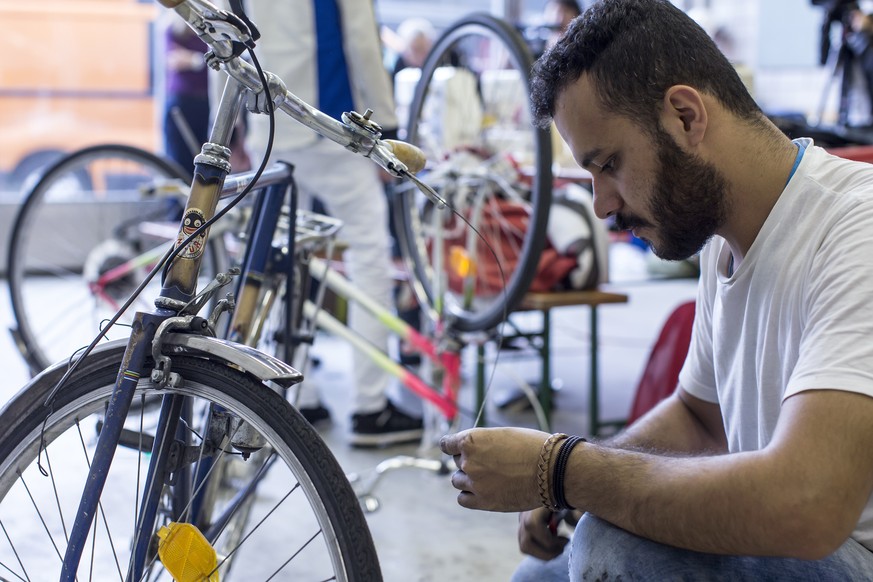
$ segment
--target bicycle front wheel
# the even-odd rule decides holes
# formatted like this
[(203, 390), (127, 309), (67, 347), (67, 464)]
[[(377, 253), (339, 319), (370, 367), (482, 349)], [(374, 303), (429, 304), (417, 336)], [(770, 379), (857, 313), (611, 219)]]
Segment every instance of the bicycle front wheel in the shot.
[(423, 195), (412, 188), (400, 194), (396, 204), (399, 235), (417, 295), (433, 317), (442, 317), (458, 331), (474, 331), (493, 328), (518, 304), (535, 274), (544, 242), (551, 196), (551, 132), (533, 126), (529, 96), (529, 72), (533, 59), (520, 34), (504, 21), (486, 14), (475, 14), (459, 21), (440, 35), (422, 68), (409, 109), (407, 140), (423, 149), (429, 162), (421, 176), (455, 211), (439, 210)]
[[(176, 436), (177, 464), (164, 488), (155, 529), (146, 533), (151, 541), (147, 566), (141, 580), (171, 580), (155, 553), (160, 542), (156, 530), (171, 521), (194, 521), (218, 552), (221, 580), (381, 580), (381, 575), (372, 538), (354, 492), (336, 460), (312, 427), (282, 397), (244, 373), (215, 362), (189, 357), (173, 357), (173, 368), (184, 380), (168, 393), (191, 398), (191, 419)], [(6, 543), (0, 544), (0, 568), (17, 579), (58, 579), (71, 526), (86, 479), (97, 436), (123, 354), (123, 343), (104, 344), (85, 360), (47, 409), (42, 403), (64, 370), (60, 365), (46, 371), (9, 402), (0, 415), (0, 523)], [(128, 414), (121, 443), (117, 449), (77, 574), (79, 580), (129, 579), (127, 572), (145, 476), (156, 412), (146, 406)], [(205, 477), (208, 510), (194, 511), (196, 504), (178, 499), (177, 488), (204, 465), (217, 468)], [(244, 445), (239, 442), (236, 428), (216, 450), (212, 441), (217, 426), (254, 428)], [(135, 398), (144, 400), (159, 391), (149, 380), (141, 380)], [(242, 500), (235, 498), (257, 479), (254, 494)]]
[[(190, 179), (186, 172), (171, 162), (138, 148), (113, 143), (82, 149), (62, 158), (43, 174), (28, 193), (14, 223), (8, 251), (8, 281), (19, 346), (32, 371), (37, 372), (57, 361), (68, 358), (98, 335), (102, 321), (111, 317), (170, 246), (175, 238)], [(223, 264), (223, 252), (212, 238), (207, 251), (202, 280), (212, 277)], [(157, 278), (128, 312), (150, 308), (161, 287)], [(123, 329), (108, 338), (127, 336), (127, 328)]]

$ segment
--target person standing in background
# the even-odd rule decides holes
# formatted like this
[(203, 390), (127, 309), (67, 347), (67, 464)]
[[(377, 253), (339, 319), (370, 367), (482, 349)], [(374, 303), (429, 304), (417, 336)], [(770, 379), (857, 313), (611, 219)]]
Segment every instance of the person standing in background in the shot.
[(193, 161), (201, 146), (208, 138), (210, 112), (207, 69), (204, 58), (207, 46), (182, 19), (174, 18), (166, 26), (164, 36), (166, 51), (166, 86), (163, 119), (164, 147), (166, 156), (189, 172), (193, 171)]
[(554, 27), (554, 33), (547, 45), (549, 49), (567, 29), (571, 21), (582, 13), (581, 6), (577, 0), (549, 0), (544, 8), (544, 21)]
[[(397, 30), (392, 37), (396, 58), (391, 68), (392, 79), (401, 70), (410, 67), (421, 68), (432, 47), (437, 35), (436, 29), (430, 21), (424, 18), (414, 17), (405, 20), (398, 25)], [(383, 34), (383, 38), (388, 35), (387, 31)]]
[[(340, 119), (343, 112), (373, 110), (372, 119), (383, 127), (383, 139), (396, 136), (397, 121), (390, 79), (383, 65), (382, 52), (373, 3), (356, 0), (272, 0), (249, 3), (248, 14), (262, 32), (256, 51), (263, 68), (285, 80), (290, 91), (329, 116)], [(349, 244), (344, 256), (350, 280), (384, 307), (392, 306), (393, 279), (387, 207), (382, 180), (389, 178), (371, 161), (350, 152), (285, 115), (275, 115), (276, 128), (271, 161), (288, 161), (296, 167), (295, 177), (301, 193), (300, 208), (308, 208), (314, 196), (320, 198), (330, 214), (344, 222), (340, 238)], [(392, 376), (356, 349), (353, 354), (354, 396), (349, 442), (354, 446), (382, 446), (419, 440), (424, 432), (421, 419), (401, 410), (387, 396)], [(389, 331), (365, 311), (352, 304), (350, 311), (350, 327), (382, 349), (388, 348)], [(264, 115), (252, 115), (250, 119), (246, 144), (253, 164), (262, 158), (268, 138), (268, 118)], [(330, 417), (311, 383), (303, 382), (296, 405), (311, 423)]]
[(581, 6), (577, 0), (548, 0), (545, 4), (539, 20), (532, 26), (524, 30), (525, 36), (534, 59), (538, 58), (549, 48), (555, 44), (575, 17), (581, 14)]

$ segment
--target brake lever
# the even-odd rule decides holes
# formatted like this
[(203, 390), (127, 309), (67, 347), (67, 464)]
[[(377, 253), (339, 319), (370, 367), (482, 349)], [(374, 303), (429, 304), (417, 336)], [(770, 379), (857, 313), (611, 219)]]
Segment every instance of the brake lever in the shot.
[(241, 0), (229, 0), (229, 3), (232, 13), (242, 20), (249, 29), (252, 41), (257, 41), (261, 36), (260, 32), (252, 21), (248, 17), (246, 14)]
[(255, 47), (255, 38), (245, 19), (231, 12), (219, 9), (206, 0), (157, 0), (166, 7), (174, 9), (179, 16), (183, 18), (202, 40), (212, 48), (212, 53), (217, 60), (224, 62), (234, 59), (243, 53), (246, 49)]

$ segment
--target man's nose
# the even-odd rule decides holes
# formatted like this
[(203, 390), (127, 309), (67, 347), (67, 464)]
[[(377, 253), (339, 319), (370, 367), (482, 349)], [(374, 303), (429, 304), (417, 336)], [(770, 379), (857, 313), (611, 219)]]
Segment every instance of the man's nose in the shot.
[(593, 196), (593, 202), (595, 213), (600, 219), (604, 219), (620, 210), (623, 203), (617, 189), (604, 180), (599, 180), (595, 179), (592, 184)]

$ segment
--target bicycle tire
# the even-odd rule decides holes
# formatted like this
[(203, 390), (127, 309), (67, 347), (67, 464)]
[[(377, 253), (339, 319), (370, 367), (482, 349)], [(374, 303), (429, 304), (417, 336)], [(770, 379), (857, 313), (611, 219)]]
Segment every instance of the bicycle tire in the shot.
[[(410, 105), (406, 140), (422, 148), (430, 162), (420, 177), (432, 186), (446, 201), (478, 227), (481, 237), (446, 210), (437, 212), (424, 195), (410, 189), (398, 196), (395, 206), (398, 236), (418, 300), (433, 319), (442, 317), (453, 328), (461, 332), (487, 330), (496, 327), (522, 299), (534, 277), (545, 241), (552, 186), (552, 159), (551, 130), (535, 128), (530, 119), (529, 74), (533, 57), (519, 32), (503, 20), (483, 13), (470, 15), (449, 27), (436, 41), (421, 70)], [(436, 229), (452, 233), (456, 241), (453, 250), (460, 248), (473, 268), (468, 274), (447, 274), (450, 268), (434, 266), (433, 241), (437, 236)], [(440, 98), (454, 107), (472, 103), (481, 103), (483, 122), (468, 130), (479, 114), (459, 116), (454, 124), (446, 122), (445, 112), (450, 108)], [(527, 215), (524, 230), (505, 221), (500, 200), (518, 204)], [(498, 272), (500, 287), (485, 282), (486, 266), (493, 261), (492, 250), (497, 251), (497, 262), (506, 267)], [(464, 75), (476, 80), (467, 84), (476, 93), (450, 96), (450, 82), (461, 88)], [(517, 248), (503, 252), (507, 239)], [(435, 276), (449, 280), (436, 285)]]
[[(100, 279), (110, 268), (135, 257), (163, 240), (134, 228), (156, 214), (169, 213), (168, 196), (145, 194), (141, 187), (156, 180), (190, 184), (190, 175), (176, 164), (142, 149), (119, 144), (105, 144), (82, 149), (67, 155), (47, 169), (29, 191), (13, 223), (7, 258), (9, 293), (17, 326), (14, 332), (23, 356), (34, 374), (60, 359), (67, 359), (78, 349), (88, 344), (99, 331), (101, 321), (111, 316), (141, 280), (142, 266), (99, 287)], [(217, 237), (212, 237), (204, 265), (202, 280), (212, 276), (224, 266), (224, 251)], [(129, 312), (133, 313), (138, 305), (149, 309), (160, 285), (157, 280), (138, 304), (131, 306)], [(160, 217), (163, 224), (178, 226), (178, 218), (168, 215)], [(120, 330), (110, 338), (127, 336), (127, 329)], [(184, 205), (183, 198), (171, 204)]]
[[(223, 364), (189, 356), (173, 356), (173, 369), (185, 379), (180, 386), (166, 389), (231, 411), (257, 430), (267, 444), (260, 450), (273, 452), (282, 463), (274, 463), (258, 486), (245, 533), (236, 537), (245, 541), (239, 549), (225, 548), (236, 559), (234, 569), (244, 580), (264, 580), (281, 572), (281, 579), (308, 580), (381, 580), (379, 562), (363, 512), (345, 474), (319, 435), (287, 401), (252, 377)], [(86, 476), (89, 454), (95, 443), (93, 430), (113, 389), (125, 346), (123, 340), (104, 344), (84, 360), (53, 401), (50, 415), (42, 403), (65, 369), (59, 364), (37, 376), (0, 411), (0, 524), (9, 543), (0, 545), (0, 567), (24, 579), (58, 578), (66, 537), (61, 514), (69, 529)], [(109, 579), (125, 569), (140, 482), (136, 478), (146, 470), (138, 461), (144, 455), (142, 446), (118, 446), (89, 540), (80, 565), (79, 579)], [(149, 417), (137, 411), (126, 425), (135, 432), (148, 425)], [(156, 388), (145, 373), (136, 390), (141, 395), (151, 394)], [(156, 560), (147, 572), (150, 580), (160, 578), (162, 564)], [(114, 548), (105, 548), (106, 530), (113, 532)], [(197, 448), (201, 433), (192, 430), (190, 437)], [(38, 502), (43, 510), (38, 518), (32, 517)], [(37, 458), (49, 476), (38, 473)], [(227, 571), (221, 570), (222, 580), (229, 580)]]

